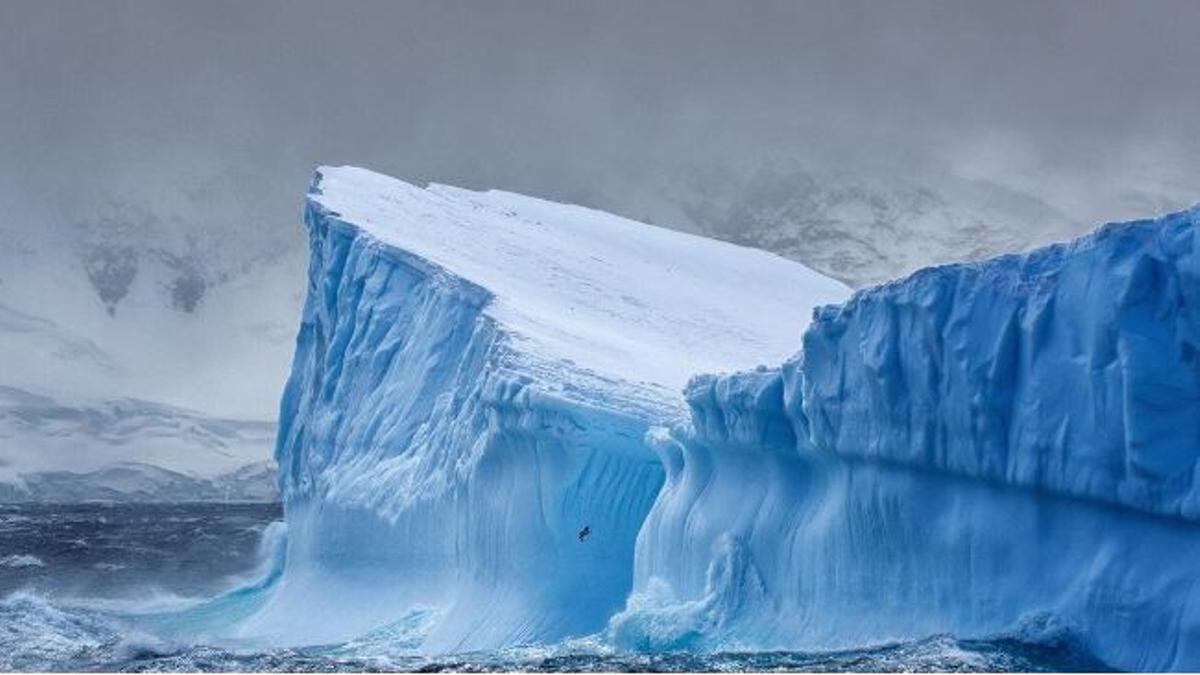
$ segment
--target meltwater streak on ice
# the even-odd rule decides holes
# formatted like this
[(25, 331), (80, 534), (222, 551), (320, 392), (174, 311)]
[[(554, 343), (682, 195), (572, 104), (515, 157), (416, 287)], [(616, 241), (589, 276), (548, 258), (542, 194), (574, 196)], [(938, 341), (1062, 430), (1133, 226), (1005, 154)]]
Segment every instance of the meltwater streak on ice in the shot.
[(832, 648), (948, 632), (960, 637), (1050, 627), (1115, 667), (1154, 670), (1200, 668), (1200, 462), (1200, 256), (1194, 239), (1200, 208), (1155, 220), (1112, 225), (1070, 244), (978, 263), (927, 269), (907, 279), (861, 292), (844, 305), (820, 309), (805, 336), (804, 351), (781, 368), (695, 378), (687, 390), (693, 423), (652, 435), (667, 471), (664, 487), (639, 536), (634, 594), (609, 629), (614, 641), (637, 648)]

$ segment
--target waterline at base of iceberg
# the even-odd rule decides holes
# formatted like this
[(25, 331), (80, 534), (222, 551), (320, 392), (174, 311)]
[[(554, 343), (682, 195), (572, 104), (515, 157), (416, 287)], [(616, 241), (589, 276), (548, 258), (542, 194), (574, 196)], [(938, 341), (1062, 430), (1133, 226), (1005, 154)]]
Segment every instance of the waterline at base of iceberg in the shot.
[[(97, 505), (14, 505), (4, 508), (3, 519), (9, 540), (28, 548), (36, 531), (51, 535), (46, 547), (57, 550), (58, 540), (81, 538), (82, 546), (69, 555), (44, 554), (45, 568), (15, 570), (27, 580), (0, 595), (0, 669), (14, 671), (373, 671), (377, 670), (532, 671), (829, 670), (1096, 670), (1104, 667), (1079, 650), (1067, 635), (1042, 628), (986, 640), (959, 640), (946, 636), (826, 653), (774, 652), (639, 652), (619, 648), (606, 633), (549, 644), (436, 655), (421, 650), (438, 618), (434, 611), (410, 608), (388, 623), (346, 640), (328, 644), (277, 647), (230, 634), (230, 626), (263, 606), (280, 580), (286, 553), (286, 531), (273, 509), (225, 505)], [(147, 578), (120, 586), (92, 586), (106, 597), (69, 595), (80, 573), (94, 573), (97, 560), (112, 560), (117, 551), (107, 544), (107, 533), (142, 526), (148, 519), (156, 523), (141, 540), (128, 541), (124, 561), (153, 547), (170, 545), (181, 536), (196, 536), (194, 570), (180, 569), (180, 577), (193, 577), (206, 558), (228, 554), (231, 542), (227, 534), (252, 526), (263, 533), (255, 559), (248, 557), (232, 588), (211, 597), (185, 591), (199, 580), (201, 589), (220, 578), (193, 580), (161, 576), (162, 590), (149, 594)], [(120, 576), (122, 570), (105, 568), (101, 573)]]
[(75, 603), (61, 606), (33, 595), (16, 594), (0, 600), (0, 618), (8, 629), (0, 639), (0, 669), (9, 671), (236, 672), (513, 672), (691, 672), (702, 671), (910, 672), (931, 671), (975, 672), (1104, 671), (1109, 668), (1063, 636), (1004, 635), (988, 639), (963, 640), (943, 635), (923, 639), (824, 652), (768, 651), (689, 652), (685, 651), (638, 652), (620, 649), (606, 642), (602, 636), (580, 638), (549, 645), (511, 647), (497, 650), (430, 655), (419, 650), (422, 631), (432, 623), (421, 611), (358, 638), (333, 644), (284, 648), (254, 647), (218, 641), (209, 644), (156, 635), (146, 630), (143, 616), (127, 606), (121, 611)]

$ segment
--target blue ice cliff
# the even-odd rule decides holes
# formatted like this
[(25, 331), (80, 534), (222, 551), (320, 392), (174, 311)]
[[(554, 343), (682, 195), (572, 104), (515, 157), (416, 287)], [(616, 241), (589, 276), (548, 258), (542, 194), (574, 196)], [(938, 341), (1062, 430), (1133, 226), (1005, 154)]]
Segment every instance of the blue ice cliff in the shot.
[[(305, 214), (311, 240), (309, 287), (290, 380), (283, 395), (277, 451), (288, 532), (287, 566), (265, 607), (241, 627), (245, 634), (297, 644), (345, 640), (376, 629), (418, 632), (423, 651), (456, 651), (552, 640), (598, 632), (623, 605), (632, 587), (635, 540), (666, 475), (646, 436), (654, 426), (687, 419), (682, 390), (691, 374), (781, 361), (793, 351), (814, 306), (846, 298), (845, 286), (772, 254), (644, 225), (592, 210), (497, 192), (475, 192), (437, 185), (422, 189), (357, 168), (322, 168), (311, 190)], [(576, 535), (586, 525), (593, 533), (582, 543)]]
[(504, 193), (412, 186), (358, 168), (321, 168), (305, 211), (312, 247), (307, 300), (291, 378), (284, 393), (277, 451), (288, 530), (285, 569), (261, 607), (238, 628), (245, 635), (298, 645), (391, 630), (423, 651), (461, 651), (597, 634), (619, 647), (638, 649), (827, 649), (948, 633), (963, 637), (1013, 634), (1026, 639), (1069, 639), (1115, 667), (1200, 668), (1200, 362), (1200, 262), (1192, 244), (1199, 211), (1104, 228), (1074, 243), (979, 263), (930, 269), (850, 297), (842, 285), (769, 254), (649, 227), (602, 213)]

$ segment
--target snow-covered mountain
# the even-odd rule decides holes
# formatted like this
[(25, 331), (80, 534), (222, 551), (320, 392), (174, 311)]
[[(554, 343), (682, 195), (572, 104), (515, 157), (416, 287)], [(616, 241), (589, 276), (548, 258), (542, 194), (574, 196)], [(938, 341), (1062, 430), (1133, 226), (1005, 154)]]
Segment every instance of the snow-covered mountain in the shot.
[[(209, 490), (209, 482), (269, 463), (278, 398), (294, 339), (292, 324), (299, 311), (304, 252), (291, 242), (272, 242), (234, 234), (236, 229), (183, 227), (142, 208), (109, 204), (95, 217), (64, 227), (34, 227), (23, 221), (5, 221), (0, 234), (6, 244), (0, 251), (0, 473), (1, 494), (43, 500), (126, 497), (202, 498), (215, 493), (243, 499), (273, 491), (273, 479), (263, 474), (262, 486)], [(138, 487), (117, 476), (138, 472)], [(186, 485), (198, 488), (190, 497)]]
[(832, 172), (786, 164), (765, 166), (742, 178), (728, 172), (695, 188), (677, 191), (680, 208), (699, 233), (778, 253), (858, 287), (889, 280), (929, 265), (974, 260), (1007, 252), (1020, 251), (1086, 231), (1086, 226), (1071, 219), (1042, 199), (998, 183), (960, 178), (944, 171), (934, 177), (893, 172), (882, 176), (869, 172)]
[(52, 471), (23, 474), (18, 482), (0, 482), (0, 502), (43, 502), (66, 503), (93, 501), (138, 502), (267, 502), (279, 499), (275, 486), (276, 468), (271, 461), (243, 465), (230, 473), (207, 477), (173, 471), (158, 465), (132, 462), (117, 462), (94, 471)]
[(271, 500), (276, 494), (273, 468), (263, 452), (274, 444), (274, 422), (220, 419), (184, 409), (132, 399), (108, 400), (92, 405), (64, 405), (52, 398), (9, 387), (0, 387), (0, 438), (6, 451), (0, 469), (0, 500), (15, 501), (135, 500), (140, 501)]

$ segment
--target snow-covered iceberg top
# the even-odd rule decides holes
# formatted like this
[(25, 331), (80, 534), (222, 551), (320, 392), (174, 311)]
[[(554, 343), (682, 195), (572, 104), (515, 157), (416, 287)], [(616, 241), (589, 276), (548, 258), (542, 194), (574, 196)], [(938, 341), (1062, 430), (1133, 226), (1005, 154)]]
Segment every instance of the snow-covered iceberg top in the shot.
[(423, 188), (356, 167), (320, 167), (310, 192), (310, 203), (384, 244), (419, 258), (485, 290), (490, 297), (485, 311), (506, 333), (521, 342), (520, 351), (542, 358), (538, 384), (577, 388), (581, 370), (595, 375), (591, 386), (614, 380), (647, 386), (665, 401), (682, 402), (679, 392), (695, 373), (737, 370), (780, 361), (795, 351), (814, 306), (843, 301), (850, 291), (842, 284), (778, 255), (648, 225), (595, 210), (494, 190), (479, 192), (437, 184)]

